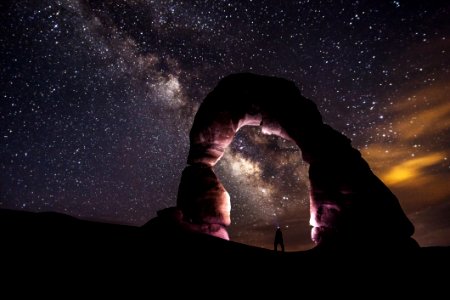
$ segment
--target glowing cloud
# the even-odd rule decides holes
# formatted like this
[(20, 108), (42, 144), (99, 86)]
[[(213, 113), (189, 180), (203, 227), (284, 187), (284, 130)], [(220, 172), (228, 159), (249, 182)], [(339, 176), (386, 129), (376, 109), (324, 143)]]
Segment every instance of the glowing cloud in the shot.
[(432, 166), (442, 161), (446, 157), (439, 153), (434, 153), (429, 155), (407, 160), (389, 169), (386, 173), (382, 175), (382, 179), (386, 184), (391, 185), (401, 184), (407, 181), (417, 179), (425, 174), (424, 169), (428, 167)]
[[(448, 170), (448, 158), (450, 149), (448, 144), (441, 142), (447, 138), (450, 127), (450, 104), (448, 100), (450, 81), (444, 81), (431, 86), (427, 86), (420, 89), (410, 90), (399, 96), (388, 115), (391, 126), (383, 124), (372, 129), (371, 135), (380, 137), (362, 149), (363, 154), (376, 174), (386, 183), (399, 198), (408, 214), (421, 210), (432, 204), (447, 202), (450, 195), (448, 184), (450, 177)], [(389, 138), (385, 138), (381, 133), (389, 134), (386, 130), (393, 131)]]
[(414, 138), (421, 135), (433, 132), (437, 132), (441, 130), (446, 129), (450, 127), (450, 102), (441, 104), (429, 109), (426, 109), (420, 113), (415, 117), (411, 117), (409, 123), (402, 123), (398, 125), (398, 130), (404, 134), (405, 138)]

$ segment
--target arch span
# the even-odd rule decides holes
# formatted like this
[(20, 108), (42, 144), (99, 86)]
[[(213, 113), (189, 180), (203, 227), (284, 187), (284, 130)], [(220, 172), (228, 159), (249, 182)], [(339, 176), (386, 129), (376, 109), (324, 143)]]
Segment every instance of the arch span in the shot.
[(184, 170), (178, 194), (177, 205), (187, 222), (212, 229), (205, 232), (228, 239), (225, 228), (230, 224), (230, 199), (212, 168), (218, 162), (240, 128), (247, 125), (261, 127), (264, 133), (277, 135), (283, 138), (293, 140), (301, 150), (303, 159), (309, 164), (310, 196), (310, 220), (312, 240), (318, 245), (374, 242), (381, 244), (388, 242), (399, 244), (410, 243), (414, 228), (404, 213), (395, 195), (374, 175), (369, 166), (358, 151), (352, 147), (349, 139), (329, 126), (323, 123), (321, 115), (313, 102), (302, 95), (294, 83), (286, 79), (245, 73), (226, 76), (205, 98), (196, 114), (190, 134), (190, 149), (187, 162), (189, 166)]

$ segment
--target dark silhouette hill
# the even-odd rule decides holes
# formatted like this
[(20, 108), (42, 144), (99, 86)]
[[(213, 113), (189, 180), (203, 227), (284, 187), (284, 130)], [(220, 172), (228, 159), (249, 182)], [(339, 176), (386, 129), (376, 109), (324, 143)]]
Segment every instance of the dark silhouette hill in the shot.
[(229, 241), (203, 234), (185, 231), (161, 216), (154, 218), (142, 227), (137, 227), (80, 220), (63, 214), (55, 213), (35, 213), (0, 209), (1, 250), (4, 261), (3, 268), (9, 267), (13, 270), (52, 270), (63, 277), (76, 271), (102, 277), (114, 275), (119, 278), (130, 272), (144, 271), (144, 276), (155, 276), (159, 279), (187, 282), (200, 280), (197, 276), (201, 273), (201, 280), (214, 281), (214, 275), (228, 276), (228, 282), (237, 282), (244, 277), (279, 282), (288, 282), (292, 280), (300, 280), (304, 283), (320, 285), (319, 283), (327, 278), (334, 283), (361, 280), (368, 284), (375, 284), (375, 282), (365, 282), (364, 278), (379, 277), (378, 285), (389, 284), (396, 281), (399, 276), (408, 283), (424, 280), (437, 284), (437, 279), (448, 279), (448, 274), (450, 247), (431, 247), (399, 251), (395, 249), (377, 247), (376, 252), (370, 249), (322, 250), (318, 248), (307, 251), (282, 253)]
[(293, 297), (355, 297), (396, 295), (403, 297), (425, 295), (430, 299), (439, 299), (447, 294), (450, 247), (437, 247), (417, 248), (413, 251), (385, 248), (382, 252), (378, 246), (374, 252), (370, 249), (324, 250), (316, 248), (308, 251), (283, 253), (242, 244), (207, 235), (183, 230), (161, 217), (154, 218), (142, 227), (136, 227), (79, 220), (70, 216), (54, 213), (34, 213), (1, 209), (0, 214), (0, 250), (2, 278), (1, 284), (3, 295), (41, 295), (45, 297), (53, 295), (59, 298), (65, 295), (95, 298), (145, 296), (152, 299), (180, 297), (211, 298), (235, 298), (265, 296), (276, 294), (278, 298)]

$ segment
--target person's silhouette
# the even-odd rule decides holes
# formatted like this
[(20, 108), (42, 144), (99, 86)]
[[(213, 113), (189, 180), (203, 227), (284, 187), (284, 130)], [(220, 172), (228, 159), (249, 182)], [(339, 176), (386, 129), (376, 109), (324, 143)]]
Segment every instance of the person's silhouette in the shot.
[(282, 246), (281, 247), (281, 251), (283, 252), (285, 251), (283, 237), (282, 232), (280, 227), (277, 227), (276, 234), (275, 233), (274, 247), (274, 251), (277, 252), (278, 250), (278, 245)]

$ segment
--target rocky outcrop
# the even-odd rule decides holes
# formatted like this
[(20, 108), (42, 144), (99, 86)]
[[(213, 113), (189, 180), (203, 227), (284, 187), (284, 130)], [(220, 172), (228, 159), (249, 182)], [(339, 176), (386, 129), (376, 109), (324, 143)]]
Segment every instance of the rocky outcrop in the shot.
[(193, 231), (197, 231), (229, 240), (229, 237), (225, 227), (231, 225), (230, 214), (231, 207), (230, 200), (230, 196), (216, 176), (211, 167), (201, 164), (195, 164), (184, 169), (179, 187), (177, 199), (177, 214), (181, 214), (180, 219), (183, 228)]
[(411, 238), (414, 228), (402, 210), (396, 197), (373, 173), (359, 152), (351, 146), (350, 140), (343, 135), (322, 122), (322, 118), (315, 104), (311, 100), (304, 98), (293, 82), (284, 79), (245, 73), (231, 75), (221, 80), (215, 89), (205, 98), (196, 115), (190, 134), (190, 149), (188, 159), (189, 167), (184, 171), (179, 190), (177, 206), (181, 211), (185, 222), (196, 224), (217, 224), (221, 231), (230, 224), (230, 203), (225, 190), (213, 172), (212, 168), (222, 156), (227, 146), (231, 143), (236, 132), (244, 125), (262, 126), (263, 133), (272, 134), (295, 141), (301, 150), (303, 159), (310, 164), (309, 172), (310, 186), (310, 223), (312, 227), (312, 239), (319, 245), (359, 244), (388, 242), (400, 245), (411, 245), (415, 243)]

